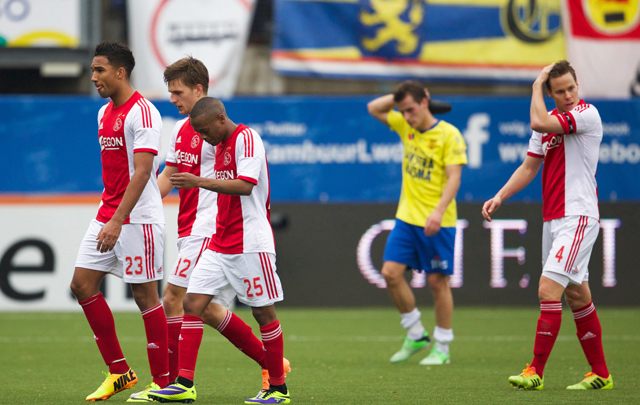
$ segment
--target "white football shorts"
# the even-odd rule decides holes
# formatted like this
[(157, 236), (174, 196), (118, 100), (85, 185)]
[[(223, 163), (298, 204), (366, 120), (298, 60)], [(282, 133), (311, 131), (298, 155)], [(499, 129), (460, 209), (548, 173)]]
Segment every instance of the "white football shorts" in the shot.
[(96, 250), (97, 244), (97, 237), (100, 231), (105, 224), (94, 219), (92, 220), (80, 246), (75, 266), (92, 270), (107, 272), (124, 279), (126, 283), (138, 284), (163, 279), (163, 272), (164, 224), (124, 224), (113, 250), (103, 253)]
[(599, 220), (593, 217), (581, 216), (568, 216), (544, 222), (543, 229), (543, 270), (542, 275), (555, 281), (566, 288), (570, 284), (579, 285), (588, 280), (589, 275), (588, 266), (592, 250), (599, 232)]
[[(178, 257), (168, 276), (168, 283), (187, 289), (192, 272), (202, 255), (207, 249), (210, 239), (209, 237), (190, 235), (178, 239)], [(235, 290), (229, 285), (216, 296), (211, 301), (227, 307), (233, 303), (236, 296)]]
[(210, 295), (217, 297), (230, 285), (238, 296), (239, 301), (251, 307), (264, 307), (283, 300), (283, 293), (281, 283), (276, 271), (276, 254), (268, 253), (225, 254), (209, 250), (205, 250), (191, 276), (187, 292)]

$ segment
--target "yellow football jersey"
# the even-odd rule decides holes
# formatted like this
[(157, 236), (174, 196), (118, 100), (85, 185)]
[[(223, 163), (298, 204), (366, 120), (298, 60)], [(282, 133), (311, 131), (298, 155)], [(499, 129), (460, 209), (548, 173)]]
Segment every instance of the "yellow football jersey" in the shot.
[[(412, 128), (398, 111), (393, 110), (388, 113), (387, 120), (391, 130), (398, 133), (404, 145), (402, 189), (396, 217), (407, 223), (423, 227), (429, 214), (433, 211), (439, 202), (447, 180), (445, 166), (467, 163), (466, 144), (458, 129), (444, 121), (440, 120), (431, 128), (424, 132)], [(457, 219), (456, 202), (454, 198), (447, 208), (443, 216), (442, 227), (455, 227)]]

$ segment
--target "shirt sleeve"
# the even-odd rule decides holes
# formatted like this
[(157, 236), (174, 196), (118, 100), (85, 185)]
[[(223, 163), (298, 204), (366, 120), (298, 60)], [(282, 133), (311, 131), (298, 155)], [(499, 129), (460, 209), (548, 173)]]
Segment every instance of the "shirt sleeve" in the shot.
[(184, 124), (186, 120), (182, 120), (177, 122), (172, 131), (171, 140), (170, 138), (169, 148), (166, 157), (166, 166), (172, 166), (177, 167), (176, 152), (176, 143), (177, 135)]
[[(142, 98), (136, 102), (136, 106), (131, 111), (132, 116), (130, 123), (130, 128), (134, 135), (134, 139), (133, 152), (150, 152), (157, 156), (161, 148), (161, 143), (162, 121), (161, 117), (155, 106), (145, 99)], [(129, 115), (126, 120), (129, 121)]]
[(249, 182), (257, 186), (263, 161), (265, 158), (265, 149), (261, 138), (254, 130), (247, 128), (239, 135), (236, 144), (236, 157), (238, 178)]
[(542, 148), (542, 134), (533, 130), (529, 143), (529, 147), (526, 155), (538, 158), (544, 158), (544, 152)]
[(447, 128), (444, 149), (444, 166), (453, 165), (466, 165), (467, 163), (466, 144), (461, 134), (458, 129), (451, 125)]
[(404, 140), (406, 136), (408, 124), (400, 112), (396, 110), (391, 110), (388, 114), (387, 119), (390, 129), (399, 134), (400, 138)]
[(563, 128), (564, 134), (576, 134), (595, 135), (601, 131), (597, 131), (597, 127), (601, 125), (601, 120), (598, 112), (596, 108), (589, 104), (580, 104), (571, 111), (555, 114)]

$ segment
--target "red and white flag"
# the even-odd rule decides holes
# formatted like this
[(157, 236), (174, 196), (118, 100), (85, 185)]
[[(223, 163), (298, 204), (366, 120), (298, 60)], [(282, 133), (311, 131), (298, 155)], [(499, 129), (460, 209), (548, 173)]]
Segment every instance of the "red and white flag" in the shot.
[(636, 0), (563, 0), (564, 23), (568, 57), (577, 72), (581, 97), (624, 98), (640, 95), (640, 2)]
[(216, 97), (230, 97), (234, 94), (248, 38), (256, 0), (136, 0), (127, 2), (128, 22), (130, 37), (130, 44), (136, 60), (136, 66), (132, 75), (133, 85), (146, 97), (170, 97), (163, 79), (164, 68), (189, 54), (200, 60), (207, 66), (210, 78), (208, 95)]

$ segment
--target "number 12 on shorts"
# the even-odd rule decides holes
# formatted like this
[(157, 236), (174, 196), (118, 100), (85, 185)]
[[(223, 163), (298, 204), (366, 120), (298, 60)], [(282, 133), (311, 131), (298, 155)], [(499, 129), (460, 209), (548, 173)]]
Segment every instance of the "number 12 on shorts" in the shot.
[(243, 283), (247, 284), (247, 290), (246, 295), (250, 298), (255, 296), (258, 297), (262, 295), (263, 295), (263, 288), (261, 284), (259, 283), (260, 281), (260, 277), (256, 277), (252, 279), (253, 283), (248, 279), (243, 279)]

